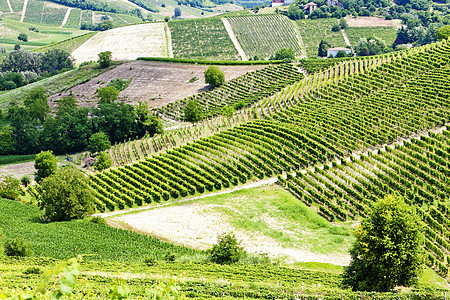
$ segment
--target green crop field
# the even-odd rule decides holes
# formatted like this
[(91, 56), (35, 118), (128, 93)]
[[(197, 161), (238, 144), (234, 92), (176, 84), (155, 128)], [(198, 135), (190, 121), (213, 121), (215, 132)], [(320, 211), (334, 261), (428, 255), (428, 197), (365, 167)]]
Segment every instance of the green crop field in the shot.
[(239, 43), (249, 58), (254, 59), (269, 59), (279, 50), (283, 48), (293, 49), (296, 56), (300, 57), (304, 56), (304, 50), (302, 46), (297, 28), (290, 19), (284, 16), (275, 14), (269, 15), (261, 15), (234, 17), (227, 18), (230, 22), (234, 33)]
[(361, 38), (376, 37), (384, 41), (388, 46), (392, 45), (396, 38), (397, 29), (393, 27), (347, 27), (345, 30), (348, 37), (353, 47), (355, 47)]
[(307, 20), (298, 20), (297, 22), (301, 35), (304, 44), (309, 57), (313, 56), (317, 56), (318, 52), (318, 48), (319, 44), (322, 39), (326, 41), (333, 47), (344, 47), (346, 46), (344, 38), (340, 31), (336, 32), (331, 31), (331, 29), (334, 24), (338, 24), (338, 19), (321, 19), (311, 20), (305, 19)]
[[(175, 246), (147, 236), (90, 222), (86, 220), (66, 222), (46, 223), (42, 217), (42, 211), (35, 207), (8, 200), (0, 199), (0, 226), (8, 239), (21, 237), (30, 242), (35, 255), (39, 256), (66, 259), (82, 254), (92, 255), (87, 259), (136, 262), (142, 261), (143, 256), (151, 254), (161, 259), (168, 249), (180, 256), (192, 256), (201, 255), (201, 252), (182, 247)], [(89, 236), (95, 237), (95, 239), (89, 238)]]
[(10, 3), (14, 12), (22, 12), (23, 4), (24, 4), (24, 0), (10, 0)]
[(91, 32), (85, 34), (56, 43), (52, 44), (39, 48), (34, 49), (33, 51), (38, 52), (44, 52), (56, 49), (63, 50), (69, 53), (73, 52), (77, 48), (97, 33), (95, 32)]
[(82, 10), (80, 9), (72, 9), (70, 13), (66, 23), (64, 26), (64, 28), (68, 28), (75, 29), (80, 28), (81, 22), (81, 18)]
[(226, 59), (231, 60), (238, 60), (239, 56), (237, 51), (227, 32), (223, 23), (220, 18), (207, 18), (203, 19), (193, 20), (169, 21), (169, 26), (171, 34), (174, 58), (196, 58), (218, 60), (222, 60)]
[(39, 1), (29, 1), (27, 7), (25, 15), (24, 22), (36, 24), (38, 25), (55, 26), (55, 27), (60, 26), (67, 10), (67, 8), (62, 6), (58, 6), (54, 4), (49, 5), (48, 3)]

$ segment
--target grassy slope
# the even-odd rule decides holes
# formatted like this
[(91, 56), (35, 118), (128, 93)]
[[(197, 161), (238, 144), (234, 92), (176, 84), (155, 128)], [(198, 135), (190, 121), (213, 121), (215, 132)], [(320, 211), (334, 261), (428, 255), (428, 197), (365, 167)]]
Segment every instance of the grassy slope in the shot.
[[(291, 247), (301, 249), (307, 249), (314, 252), (323, 253), (346, 253), (353, 240), (350, 228), (350, 223), (346, 224), (342, 223), (338, 226), (330, 223), (316, 213), (312, 208), (308, 207), (287, 191), (276, 185), (271, 185), (236, 191), (226, 194), (211, 196), (195, 201), (196, 205), (207, 206), (212, 205), (211, 213), (219, 212), (234, 228), (269, 237), (280, 243), (284, 247)], [(191, 202), (170, 204), (173, 205), (185, 205)]]
[(202, 252), (169, 244), (148, 236), (114, 228), (104, 225), (96, 224), (83, 220), (78, 221), (46, 223), (42, 222), (42, 211), (35, 207), (8, 200), (0, 199), (0, 227), (8, 239), (12, 238), (21, 237), (30, 242), (35, 256), (51, 257), (61, 259), (66, 259), (81, 254), (93, 255), (88, 259), (97, 260), (107, 260), (133, 262), (141, 261), (145, 255), (153, 255), (160, 258), (170, 249), (179, 256), (192, 256), (201, 255)]
[(345, 30), (348, 37), (353, 47), (355, 47), (360, 39), (369, 37), (374, 36), (384, 41), (388, 45), (392, 45), (396, 38), (397, 29), (393, 27), (347, 27)]

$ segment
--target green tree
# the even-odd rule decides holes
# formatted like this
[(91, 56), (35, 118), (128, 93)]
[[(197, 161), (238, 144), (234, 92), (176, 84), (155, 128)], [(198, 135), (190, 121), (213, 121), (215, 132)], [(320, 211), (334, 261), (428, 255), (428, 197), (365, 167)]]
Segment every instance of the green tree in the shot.
[(450, 25), (446, 25), (438, 29), (436, 33), (436, 36), (439, 40), (450, 39)]
[(214, 86), (214, 87), (218, 87), (224, 84), (225, 82), (225, 76), (223, 72), (216, 66), (210, 66), (204, 73), (205, 78), (205, 82)]
[(99, 98), (99, 103), (110, 103), (115, 101), (118, 99), (119, 91), (118, 91), (113, 87), (107, 86), (100, 89), (97, 89), (96, 93)]
[(164, 19), (165, 22), (168, 22), (170, 19), (170, 17), (166, 16)]
[(102, 68), (106, 68), (110, 66), (111, 66), (112, 62), (112, 55), (111, 51), (106, 51), (98, 54), (99, 58), (99, 63)]
[(28, 40), (28, 35), (24, 33), (20, 33), (18, 36), (18, 40), (25, 42), (29, 41)]
[(22, 238), (14, 238), (16, 239), (9, 240), (5, 242), (4, 253), (8, 256), (20, 257), (24, 257), (31, 256), (32, 252), (30, 244), (27, 242)]
[(189, 122), (195, 123), (203, 119), (203, 114), (201, 105), (196, 101), (191, 99), (186, 105), (184, 109), (184, 115), (183, 120)]
[(212, 262), (220, 264), (230, 264), (238, 262), (239, 260), (245, 253), (243, 249), (239, 244), (234, 234), (228, 233), (227, 234), (219, 235), (218, 239), (218, 243), (213, 246), (208, 252), (210, 253)]
[(42, 151), (38, 154), (36, 155), (35, 162), (34, 166), (37, 171), (36, 172), (36, 181), (40, 181), (45, 178), (55, 173), (57, 169), (57, 164), (58, 160), (57, 160), (56, 156), (53, 155), (53, 151), (49, 150), (50, 151)]
[(293, 61), (295, 58), (295, 54), (293, 49), (289, 48), (289, 49), (286, 48), (282, 48), (276, 52), (273, 58), (274, 60)]
[(97, 132), (92, 135), (89, 140), (88, 150), (92, 153), (100, 152), (110, 148), (111, 144), (109, 138), (107, 134), (103, 132)]
[(305, 17), (305, 13), (303, 9), (301, 9), (296, 5), (290, 5), (287, 12), (287, 15), (290, 19), (295, 20), (303, 19)]
[(33, 89), (29, 91), (24, 100), (24, 104), (29, 111), (31, 118), (39, 120), (43, 122), (45, 118), (48, 114), (50, 112), (50, 108), (48, 102), (46, 89), (39, 87)]
[(151, 114), (149, 110), (148, 103), (141, 101), (139, 101), (137, 106), (135, 106), (136, 115), (137, 123), (137, 130), (139, 136), (143, 136), (146, 134), (152, 136), (156, 134), (161, 134), (165, 131), (161, 120), (158, 116)]
[(1, 129), (0, 130), (0, 155), (4, 155), (12, 153), (14, 150), (14, 143), (12, 135), (12, 129), (10, 126), (6, 126)]
[(29, 176), (25, 175), (21, 177), (20, 181), (23, 186), (26, 187), (30, 184), (31, 180)]
[(181, 16), (182, 12), (180, 7), (176, 7), (174, 10), (174, 17), (177, 18)]
[(337, 24), (335, 24), (333, 25), (331, 30), (334, 32), (336, 32), (340, 31), (341, 27)]
[(327, 55), (327, 50), (332, 47), (331, 46), (329, 43), (323, 40), (321, 40), (320, 44), (319, 42), (318, 55), (320, 57), (326, 57)]
[(98, 171), (102, 171), (112, 166), (113, 163), (109, 155), (106, 151), (101, 151), (94, 166), (94, 169)]
[(340, 18), (339, 23), (340, 28), (342, 29), (346, 29), (348, 27), (348, 23), (347, 22), (344, 18)]
[(232, 117), (234, 113), (234, 111), (235, 111), (233, 106), (227, 106), (223, 108), (223, 114), (222, 112), (223, 117), (229, 121)]
[(351, 286), (353, 290), (380, 291), (390, 291), (396, 286), (409, 286), (415, 283), (422, 270), (423, 260), (421, 243), (422, 239), (422, 223), (412, 208), (406, 204), (401, 196), (389, 195), (376, 203), (373, 209), (356, 230), (356, 241), (350, 252), (352, 259), (350, 265), (346, 268), (344, 276), (344, 284)]
[(88, 184), (88, 178), (79, 169), (66, 167), (57, 171), (56, 173), (44, 179), (39, 188), (39, 200), (38, 204), (40, 208), (44, 210), (45, 217), (52, 221), (65, 221), (82, 218), (94, 212), (94, 198)]

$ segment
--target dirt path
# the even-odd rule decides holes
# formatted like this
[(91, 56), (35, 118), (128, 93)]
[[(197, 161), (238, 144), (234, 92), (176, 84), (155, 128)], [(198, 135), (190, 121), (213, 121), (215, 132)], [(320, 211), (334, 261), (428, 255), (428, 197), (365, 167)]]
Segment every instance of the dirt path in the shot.
[(10, 0), (6, 0), (9, 7), (11, 13), (13, 13), (14, 12), (11, 5)]
[(167, 36), (168, 48), (169, 57), (172, 58), (174, 58), (172, 42), (171, 33), (170, 29), (167, 23), (165, 23), (165, 28)]
[(128, 4), (135, 7), (140, 9), (148, 13), (152, 13), (150, 11), (130, 1), (126, 0), (118, 0), (120, 1)]
[(20, 22), (23, 22), (24, 20), (25, 15), (28, 2), (28, 0), (25, 0), (23, 5), (22, 14), (20, 20)]
[(72, 9), (72, 8), (69, 7), (67, 10), (63, 20), (60, 26), (59, 27), (59, 28), (63, 28), (67, 22), (69, 16)]
[(229, 35), (229, 36), (238, 52), (241, 57), (243, 61), (248, 61), (248, 58), (238, 41), (232, 29), (231, 23), (230, 23), (228, 19), (224, 18), (221, 19)]
[(348, 46), (352, 49), (352, 46), (348, 37), (344, 29), (341, 29), (342, 34), (346, 44)]

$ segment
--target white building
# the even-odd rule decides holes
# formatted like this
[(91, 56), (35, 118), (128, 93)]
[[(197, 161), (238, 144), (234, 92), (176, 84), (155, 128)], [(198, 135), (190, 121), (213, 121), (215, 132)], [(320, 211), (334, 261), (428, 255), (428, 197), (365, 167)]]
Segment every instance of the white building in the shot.
[(352, 53), (352, 50), (344, 47), (337, 47), (333, 48), (329, 48), (327, 51), (327, 57), (330, 57), (331, 54), (333, 57), (337, 57), (336, 56), (339, 51), (343, 51), (348, 55), (350, 53)]

